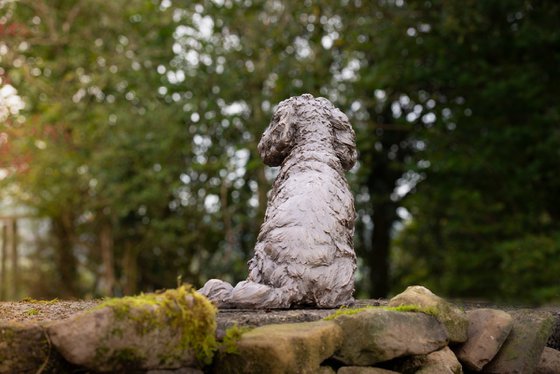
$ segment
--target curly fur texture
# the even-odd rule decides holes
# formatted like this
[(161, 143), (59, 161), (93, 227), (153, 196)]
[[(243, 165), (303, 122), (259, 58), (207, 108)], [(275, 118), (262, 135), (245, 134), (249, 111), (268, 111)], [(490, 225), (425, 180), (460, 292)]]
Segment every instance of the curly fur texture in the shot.
[(355, 214), (353, 198), (344, 175), (356, 162), (355, 134), (346, 116), (326, 99), (305, 94), (282, 101), (278, 106), (258, 145), (258, 150), (266, 165), (281, 167), (270, 194), (265, 218), (256, 243), (254, 256), (249, 262), (249, 275), (246, 281), (241, 282), (234, 287), (220, 280), (210, 280), (200, 291), (220, 306), (263, 308), (286, 308), (297, 306), (335, 307), (351, 303), (354, 289), (354, 274), (356, 267), (356, 259), (353, 249), (353, 238)]

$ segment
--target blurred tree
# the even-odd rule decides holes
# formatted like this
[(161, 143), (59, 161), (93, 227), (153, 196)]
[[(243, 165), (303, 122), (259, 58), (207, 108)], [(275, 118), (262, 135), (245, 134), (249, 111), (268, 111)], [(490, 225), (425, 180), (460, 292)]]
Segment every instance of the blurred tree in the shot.
[[(9, 2), (0, 0), (0, 83), (13, 85), (26, 102), (25, 120), (7, 120), (2, 139), (9, 137), (10, 174), (0, 184), (51, 222), (52, 239), (35, 255), (36, 292), (45, 295), (59, 289), (63, 295), (124, 293), (173, 286), (177, 275), (198, 286), (211, 276), (235, 282), (246, 276), (246, 266), (266, 205), (266, 194), (275, 171), (264, 167), (255, 148), (276, 104), (287, 97), (307, 92), (327, 97), (349, 115), (358, 135), (359, 163), (351, 174), (358, 214), (356, 244), (360, 265), (358, 284), (363, 296), (385, 297), (394, 284), (422, 282), (441, 292), (461, 296), (509, 297), (519, 293), (519, 284), (539, 288), (539, 298), (550, 298), (555, 288), (547, 288), (549, 273), (526, 277), (516, 276), (535, 265), (543, 253), (556, 254), (558, 226), (558, 125), (558, 34), (553, 26), (560, 7), (556, 3), (509, 0), (497, 2), (455, 1), (264, 1), (207, 0), (191, 3), (162, 0), (134, 0), (122, 5), (96, 0), (24, 0)], [(520, 256), (520, 247), (543, 246), (534, 256)], [(507, 282), (516, 278), (523, 282), (509, 287)], [(390, 250), (397, 232), (396, 248)], [(515, 257), (519, 266), (509, 266)]]
[(417, 175), (409, 172), (409, 163), (413, 155), (420, 150), (423, 144), (417, 141), (419, 134), (432, 125), (432, 119), (421, 116), (418, 107), (421, 100), (427, 101), (427, 96), (414, 81), (402, 82), (400, 78), (410, 67), (403, 62), (412, 43), (406, 35), (408, 24), (415, 22), (407, 18), (411, 14), (403, 2), (350, 2), (340, 14), (342, 25), (340, 35), (335, 44), (343, 55), (345, 60), (342, 78), (346, 75), (345, 94), (356, 126), (360, 156), (360, 163), (355, 182), (357, 186), (358, 228), (357, 252), (364, 261), (366, 274), (363, 288), (373, 297), (386, 297), (390, 289), (391, 244), (395, 226), (401, 219), (398, 213), (401, 202), (411, 189), (405, 187), (416, 184)]
[[(196, 158), (185, 172), (191, 185), (200, 182), (199, 197), (215, 201), (215, 224), (223, 229), (223, 242), (218, 252), (204, 263), (208, 275), (237, 282), (246, 276), (246, 262), (250, 256), (266, 206), (267, 196), (273, 174), (266, 170), (257, 153), (257, 143), (272, 114), (273, 106), (285, 98), (307, 92), (327, 96), (334, 91), (332, 72), (334, 56), (321, 43), (322, 37), (330, 32), (326, 21), (333, 16), (333, 9), (325, 4), (321, 7), (296, 1), (282, 2), (269, 1), (233, 2), (203, 1), (181, 9), (180, 25), (175, 32), (176, 43), (173, 47), (177, 55), (172, 63), (177, 71), (171, 71), (171, 77), (181, 76), (181, 81), (172, 88), (171, 95), (181, 95), (185, 100), (184, 113), (193, 123), (189, 126)], [(237, 271), (232, 272), (231, 263), (235, 259), (238, 265)]]
[[(326, 96), (353, 115), (352, 105), (361, 101), (348, 99), (349, 86), (357, 82), (355, 71), (360, 50), (353, 50), (365, 30), (348, 31), (350, 43), (342, 38), (342, 28), (353, 25), (353, 18), (343, 18), (345, 7), (336, 1), (319, 4), (294, 2), (202, 2), (186, 6), (161, 2), (159, 12), (153, 2), (139, 1), (117, 10), (108, 5), (67, 3), (22, 3), (11, 17), (11, 27), (21, 19), (31, 24), (10, 43), (11, 61), (10, 78), (32, 103), (28, 109), (50, 131), (55, 119), (67, 124), (56, 126), (57, 149), (52, 150), (53, 137), (35, 139), (27, 133), (25, 147), (39, 154), (46, 164), (40, 165), (33, 155), (32, 170), (20, 175), (18, 182), (27, 187), (40, 214), (52, 217), (60, 265), (76, 262), (78, 243), (90, 258), (83, 263), (104, 280), (98, 288), (110, 293), (119, 275), (112, 271), (119, 257), (131, 275), (120, 275), (126, 279), (138, 276), (133, 260), (139, 255), (146, 285), (168, 284), (169, 280), (158, 282), (166, 268), (178, 269), (176, 251), (187, 254), (182, 265), (203, 271), (202, 280), (209, 274), (236, 281), (244, 276), (247, 259), (263, 215), (270, 178), (256, 154), (256, 145), (277, 101), (306, 92)], [(364, 253), (370, 266), (378, 264), (373, 279), (383, 294), (387, 288), (385, 268), (396, 203), (385, 208), (383, 203), (373, 207), (379, 219), (374, 236), (381, 254)], [(403, 167), (386, 176), (382, 165), (375, 177), (368, 177), (368, 192), (382, 202), (388, 201)], [(58, 47), (66, 54), (54, 53), (51, 44), (30, 38), (30, 32), (58, 35), (57, 27), (71, 30), (72, 24), (62, 18), (68, 17), (77, 25)], [(46, 56), (39, 59), (53, 64), (47, 75), (40, 71), (28, 81), (16, 80), (25, 70), (31, 71), (36, 63), (34, 56)], [(358, 86), (366, 111), (376, 112), (371, 96), (377, 80), (369, 80), (369, 85)], [(183, 234), (184, 247), (162, 250), (161, 245), (168, 238), (167, 246), (177, 245), (185, 226), (190, 234)], [(72, 265), (64, 279), (63, 283), (71, 288), (77, 267)], [(165, 131), (151, 131), (167, 115), (170, 119)], [(361, 139), (370, 139), (371, 124), (359, 128)], [(395, 138), (379, 152), (385, 160)], [(365, 152), (362, 161), (365, 171), (372, 156)], [(195, 274), (185, 274), (185, 279), (198, 283)], [(377, 15), (365, 12), (366, 25)], [(44, 87), (57, 91), (45, 99)], [(62, 91), (53, 83), (65, 79)], [(85, 16), (105, 22), (85, 22)], [(49, 199), (40, 195), (54, 188)], [(44, 12), (49, 18), (41, 21), (39, 12)], [(58, 206), (62, 195), (69, 202)], [(161, 178), (153, 180), (154, 169)], [(66, 123), (72, 119), (84, 125)]]
[(558, 103), (560, 75), (560, 36), (555, 25), (560, 14), (560, 4), (550, 1), (539, 2), (510, 0), (498, 2), (412, 2), (401, 15), (407, 22), (407, 33), (414, 42), (410, 44), (399, 81), (416, 86), (436, 97), (435, 125), (418, 138), (427, 146), (414, 159), (416, 171), (423, 180), (405, 204), (414, 217), (399, 239), (399, 285), (418, 282), (430, 284), (436, 291), (457, 296), (515, 299), (535, 302), (560, 299), (560, 286), (555, 276), (543, 270), (553, 264), (547, 263), (560, 248), (556, 238), (560, 231), (559, 200), (560, 182), (553, 176), (560, 167), (560, 107)]
[[(189, 202), (183, 205), (174, 203), (177, 198), (174, 194), (182, 185), (180, 177), (190, 157), (190, 138), (184, 130), (181, 107), (165, 98), (166, 83), (162, 71), (174, 56), (171, 47), (175, 28), (172, 11), (156, 2), (137, 0), (124, 5), (97, 1), (43, 1), (39, 0), (4, 4), (5, 15), (3, 33), (10, 32), (2, 58), (2, 78), (15, 86), (26, 102), (26, 122), (12, 125), (9, 131), (12, 156), (27, 155), (28, 161), (1, 183), (6, 184), (17, 183), (20, 201), (36, 209), (37, 216), (50, 218), (53, 236), (52, 251), (47, 256), (54, 256), (55, 267), (50, 269), (58, 283), (44, 285), (59, 296), (75, 296), (86, 291), (97, 293), (134, 292), (138, 284), (151, 288), (173, 284), (179, 270), (187, 280), (195, 281), (197, 270), (182, 266), (198, 253), (183, 250), (200, 236), (213, 238), (198, 223), (200, 216)], [(166, 267), (160, 254), (171, 250), (177, 266), (170, 266), (170, 271), (153, 274), (136, 270), (147, 261), (151, 266)], [(95, 282), (86, 289), (78, 277), (92, 273)], [(200, 231), (189, 234), (182, 228), (196, 223)], [(45, 278), (37, 277), (39, 287)], [(46, 264), (37, 267), (44, 270)]]

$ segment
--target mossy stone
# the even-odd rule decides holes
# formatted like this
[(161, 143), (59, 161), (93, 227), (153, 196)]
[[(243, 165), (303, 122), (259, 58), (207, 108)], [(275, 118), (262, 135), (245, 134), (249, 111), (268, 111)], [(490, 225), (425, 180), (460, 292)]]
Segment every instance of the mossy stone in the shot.
[(437, 350), (447, 345), (448, 341), (448, 336), (442, 325), (435, 317), (422, 313), (393, 311), (380, 308), (370, 308), (357, 314), (341, 315), (332, 320), (342, 328), (344, 339), (340, 348), (335, 354), (335, 358), (347, 365), (366, 366), (393, 359), (402, 356), (424, 354)]
[(466, 367), (475, 371), (481, 371), (484, 366), (493, 359), (500, 349), (510, 333), (513, 326), (513, 320), (510, 314), (501, 310), (483, 308), (467, 311), (469, 322), (468, 341), (453, 348), (461, 363)]
[(47, 371), (55, 372), (60, 369), (66, 366), (61, 357), (50, 345), (44, 328), (37, 324), (10, 322), (2, 322), (0, 325), (0, 373), (15, 373)]
[(58, 322), (48, 327), (49, 334), (52, 342), (69, 362), (94, 370), (103, 371), (135, 369), (170, 368), (185, 366), (202, 366), (210, 363), (218, 345), (215, 337), (216, 327), (216, 308), (205, 298), (187, 285), (158, 294), (149, 294), (132, 297), (109, 299), (89, 311), (81, 313), (70, 319)]
[(270, 374), (307, 373), (318, 373), (321, 363), (333, 354), (340, 345), (342, 340), (342, 332), (336, 323), (327, 321), (312, 322), (292, 324), (270, 325), (257, 328), (244, 334), (238, 342), (236, 353), (224, 353), (219, 354), (213, 367), (213, 372), (222, 374), (235, 373), (266, 373)]
[(420, 307), (428, 308), (433, 311), (433, 315), (443, 324), (447, 331), (451, 343), (464, 343), (468, 338), (468, 329), (469, 323), (467, 315), (462, 309), (455, 305), (436, 295), (426, 288), (422, 286), (410, 286), (402, 293), (394, 297), (389, 301), (388, 306), (393, 307), (397, 307), (403, 305), (416, 305)]
[(514, 374), (533, 373), (538, 363), (552, 330), (554, 319), (551, 313), (545, 312), (539, 312), (532, 310), (519, 310), (509, 312), (513, 318), (513, 327), (508, 337), (497, 354), (491, 362), (484, 366), (483, 371), (486, 373), (510, 373)]

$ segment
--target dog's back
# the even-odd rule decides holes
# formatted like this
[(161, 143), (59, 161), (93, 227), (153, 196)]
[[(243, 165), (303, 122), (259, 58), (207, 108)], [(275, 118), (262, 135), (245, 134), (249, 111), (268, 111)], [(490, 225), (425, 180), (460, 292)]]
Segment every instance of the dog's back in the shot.
[(281, 166), (270, 196), (264, 221), (257, 240), (254, 257), (249, 261), (249, 278), (233, 287), (229, 283), (214, 279), (209, 281), (200, 291), (220, 306), (268, 308), (285, 308), (297, 305), (333, 307), (351, 303), (354, 289), (354, 274), (356, 267), (356, 259), (353, 249), (353, 238), (355, 214), (353, 198), (344, 175), (356, 162), (355, 135), (345, 115), (327, 100), (306, 94), (283, 101), (278, 105), (271, 122), (262, 136), (258, 149), (263, 161), (270, 166)]
[[(353, 228), (355, 216), (353, 199), (344, 175), (345, 167), (337, 155), (331, 121), (327, 117), (330, 112), (316, 111), (316, 117), (306, 119), (308, 123), (282, 123), (282, 114), (277, 122), (284, 126), (301, 126), (293, 130), (283, 129), (280, 134), (288, 132), (299, 138), (291, 140), (294, 144), (283, 160), (280, 172), (274, 183), (265, 218), (255, 248), (255, 256), (250, 263), (250, 274), (249, 279), (276, 287), (293, 289), (299, 296), (298, 303), (325, 306), (341, 305), (352, 299), (355, 258), (352, 244)], [(296, 113), (288, 116), (292, 121), (298, 121), (298, 103), (294, 103)], [(267, 141), (266, 132), (259, 146), (260, 151)], [(310, 98), (307, 105), (317, 105), (317, 99)], [(269, 133), (275, 133), (272, 121)], [(335, 108), (329, 103), (329, 111)], [(318, 105), (325, 105), (324, 101), (320, 101)]]

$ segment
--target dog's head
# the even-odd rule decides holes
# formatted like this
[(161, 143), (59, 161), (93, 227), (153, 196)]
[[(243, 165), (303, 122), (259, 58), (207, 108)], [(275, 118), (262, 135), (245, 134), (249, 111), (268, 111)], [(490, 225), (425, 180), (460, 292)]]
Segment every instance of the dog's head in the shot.
[(271, 122), (263, 134), (258, 146), (258, 151), (265, 164), (278, 167), (289, 154), (296, 143), (302, 122), (298, 110), (301, 105), (314, 101), (313, 105), (317, 106), (317, 112), (326, 118), (331, 135), (331, 140), (336, 154), (345, 170), (351, 169), (356, 162), (357, 156), (355, 141), (355, 134), (345, 114), (333, 106), (330, 101), (322, 97), (316, 98), (309, 94), (290, 98), (279, 103), (273, 115)]

